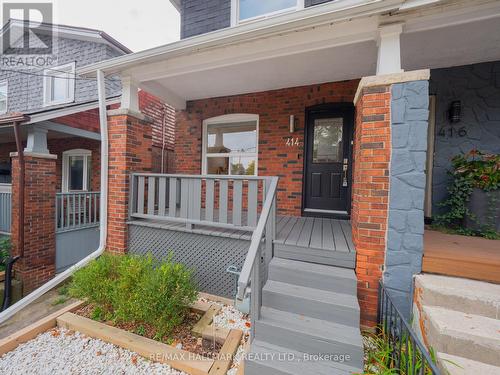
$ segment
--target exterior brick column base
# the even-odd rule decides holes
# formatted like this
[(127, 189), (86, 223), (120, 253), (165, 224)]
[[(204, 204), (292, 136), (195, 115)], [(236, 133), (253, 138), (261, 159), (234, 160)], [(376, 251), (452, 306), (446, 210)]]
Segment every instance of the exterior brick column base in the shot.
[(134, 172), (152, 172), (152, 131), (150, 119), (139, 113), (134, 113), (121, 109), (108, 111), (109, 148), (108, 177), (108, 211), (107, 234), (107, 252), (122, 254), (126, 252), (128, 239), (128, 228), (126, 223), (128, 219), (129, 188), (130, 174)]
[(23, 227), (19, 229), (18, 220), (20, 210), (19, 203), (20, 188), (19, 183), (19, 158), (17, 153), (12, 153), (12, 219), (11, 236), (13, 247), (13, 256), (20, 255), (20, 238), (21, 230), (24, 230), (24, 255), (14, 266), (16, 277), (23, 281), (23, 294), (29, 293), (54, 277), (55, 273), (55, 256), (56, 252), (55, 229), (56, 169), (56, 155), (25, 153), (25, 175), (24, 206), (25, 218)]

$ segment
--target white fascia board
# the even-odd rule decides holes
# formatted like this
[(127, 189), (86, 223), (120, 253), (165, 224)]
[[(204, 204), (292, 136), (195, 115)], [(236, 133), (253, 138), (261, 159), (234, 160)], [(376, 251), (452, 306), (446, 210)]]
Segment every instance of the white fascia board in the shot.
[[(97, 102), (93, 102), (75, 106), (72, 106), (36, 114), (28, 115), (30, 116), (30, 120), (22, 124), (31, 124), (49, 120), (56, 118), (65, 116), (93, 109), (99, 108), (99, 103)], [(120, 97), (109, 99), (106, 101), (106, 105), (108, 105), (120, 103)]]
[(300, 29), (330, 23), (378, 14), (391, 10), (398, 9), (404, 0), (340, 0), (311, 7), (298, 11), (250, 23), (240, 25), (185, 39), (166, 45), (93, 64), (80, 68), (77, 73), (84, 76), (94, 76), (97, 70), (103, 71), (107, 74), (111, 74), (143, 64), (163, 60), (177, 56), (193, 53), (197, 53), (201, 50), (224, 46), (287, 32), (291, 32)]
[(372, 40), (376, 39), (379, 24), (377, 16), (325, 25), (294, 32), (257, 40), (251, 42), (234, 44), (224, 47), (211, 49), (199, 52), (195, 55), (191, 54), (176, 57), (163, 61), (156, 62), (127, 70), (125, 74), (129, 74), (142, 82), (171, 77), (213, 69), (222, 68), (234, 65), (309, 52)]

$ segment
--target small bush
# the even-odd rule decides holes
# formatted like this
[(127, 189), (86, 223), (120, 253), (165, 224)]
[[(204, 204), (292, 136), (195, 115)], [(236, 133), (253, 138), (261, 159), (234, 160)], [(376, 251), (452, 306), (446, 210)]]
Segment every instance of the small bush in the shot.
[(4, 271), (6, 267), (7, 262), (9, 258), (11, 249), (11, 243), (10, 238), (6, 236), (4, 237), (0, 236), (0, 271)]
[(69, 287), (69, 294), (74, 297), (85, 299), (94, 305), (93, 318), (98, 319), (104, 319), (124, 322), (147, 323), (154, 327), (158, 332), (160, 336), (164, 336), (183, 321), (191, 303), (197, 299), (197, 291), (192, 276), (192, 272), (183, 265), (172, 262), (171, 258), (163, 262), (155, 262), (151, 256), (118, 256), (106, 254), (91, 263), (86, 267), (76, 272)]

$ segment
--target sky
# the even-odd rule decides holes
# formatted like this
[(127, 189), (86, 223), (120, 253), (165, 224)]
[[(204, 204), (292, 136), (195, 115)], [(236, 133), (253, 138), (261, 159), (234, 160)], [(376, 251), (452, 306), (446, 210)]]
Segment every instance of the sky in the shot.
[[(52, 0), (54, 7), (54, 23), (98, 29), (105, 32), (135, 52), (179, 40), (180, 17), (178, 12), (169, 0)], [(0, 0), (0, 2), (21, 3), (50, 2), (50, 0), (31, 0), (27, 1), (19, 0)]]

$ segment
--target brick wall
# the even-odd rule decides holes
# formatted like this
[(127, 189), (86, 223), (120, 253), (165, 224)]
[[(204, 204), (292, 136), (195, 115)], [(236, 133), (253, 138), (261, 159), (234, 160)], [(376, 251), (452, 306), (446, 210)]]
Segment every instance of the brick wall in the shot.
[[(202, 120), (216, 116), (234, 113), (242, 113), (259, 114), (258, 175), (276, 175), (281, 177), (278, 188), (278, 208), (280, 214), (300, 216), (302, 203), (303, 159), (305, 111), (307, 107), (325, 103), (352, 102), (359, 80), (353, 80), (333, 83), (328, 83), (233, 96), (192, 101), (187, 103), (187, 110), (177, 112), (175, 140), (175, 169), (177, 173), (196, 174), (201, 174), (202, 138)], [(298, 122), (295, 133), (289, 133), (289, 115), (295, 115)], [(290, 137), (298, 138), (299, 145), (287, 146), (285, 141)]]
[[(55, 211), (56, 175), (55, 169), (56, 160), (52, 158), (33, 157), (26, 154), (25, 159), (25, 207), (24, 234), (24, 257), (15, 264), (16, 277), (23, 279), (23, 293), (27, 294), (55, 276)], [(12, 232), (13, 256), (19, 255), (20, 229), (15, 218), (12, 222)], [(12, 218), (18, 217), (19, 211), (18, 199), (19, 193), (19, 184), (13, 184), (12, 195)], [(19, 177), (18, 158), (13, 156), (13, 178), (16, 182)]]
[(351, 219), (353, 231), (353, 239), (356, 249), (356, 271), (358, 282), (358, 295), (361, 311), (361, 325), (372, 326), (376, 323), (378, 282), (381, 277), (385, 253), (388, 210), (389, 188), (389, 169), (391, 146), (391, 130), (390, 117), (391, 95), (389, 86), (364, 88), (357, 102), (356, 107), (355, 135), (354, 139), (353, 158), (352, 206)]
[(128, 229), (126, 222), (128, 216), (129, 182), (129, 173), (134, 172), (150, 172), (152, 165), (152, 147), (151, 124), (126, 114), (112, 114), (108, 116), (109, 138), (109, 144), (108, 221), (107, 250), (116, 253), (124, 253), (127, 247)]

